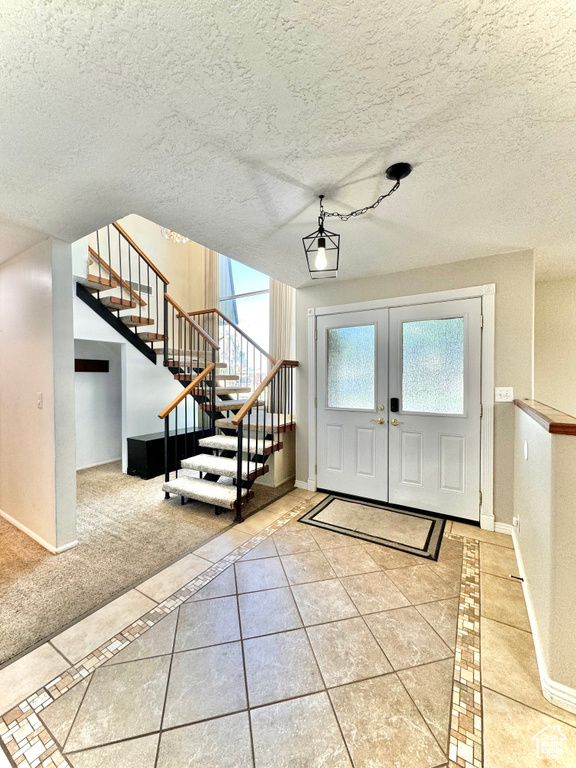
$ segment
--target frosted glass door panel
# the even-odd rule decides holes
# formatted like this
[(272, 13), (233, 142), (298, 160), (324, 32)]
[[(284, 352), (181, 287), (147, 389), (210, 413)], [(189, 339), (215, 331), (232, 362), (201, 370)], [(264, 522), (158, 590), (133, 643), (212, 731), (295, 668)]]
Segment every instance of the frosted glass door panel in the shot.
[(409, 412), (464, 415), (464, 317), (446, 319), (435, 319), (406, 322), (402, 323), (402, 410)]
[(332, 328), (327, 329), (327, 408), (375, 410), (375, 361), (376, 357), (375, 342), (375, 325)]

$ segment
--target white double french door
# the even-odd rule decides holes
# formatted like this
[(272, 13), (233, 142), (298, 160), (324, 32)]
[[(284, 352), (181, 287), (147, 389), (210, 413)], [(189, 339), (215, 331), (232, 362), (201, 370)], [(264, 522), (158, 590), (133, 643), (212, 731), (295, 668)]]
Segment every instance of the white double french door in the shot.
[(320, 316), (317, 323), (317, 486), (323, 489), (471, 520), (479, 520), (481, 384), (481, 298), (459, 300)]

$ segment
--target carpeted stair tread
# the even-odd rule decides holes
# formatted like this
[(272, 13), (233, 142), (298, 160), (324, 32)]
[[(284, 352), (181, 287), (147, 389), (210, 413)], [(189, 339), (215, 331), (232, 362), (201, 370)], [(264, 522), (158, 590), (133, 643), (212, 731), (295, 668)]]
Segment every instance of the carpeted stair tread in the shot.
[[(273, 432), (286, 432), (294, 430), (296, 426), (295, 422), (290, 414), (274, 414), (272, 419), (272, 414), (266, 414), (266, 418), (261, 414), (258, 419), (258, 427), (256, 423), (256, 414), (252, 413), (250, 420), (250, 432)], [(215, 427), (222, 429), (230, 429), (237, 430), (237, 426), (233, 424), (232, 417), (219, 419), (215, 420)], [(248, 415), (243, 419), (244, 433), (248, 432)]]
[[(237, 490), (236, 486), (200, 479), (181, 476), (164, 483), (162, 487), (163, 491), (193, 499), (217, 506), (233, 508), (237, 497)], [(243, 496), (248, 496), (248, 492), (245, 488), (242, 492)]]
[[(200, 454), (180, 461), (183, 468), (234, 478), (237, 478), (237, 469), (238, 463), (236, 458), (230, 458), (206, 454)], [(242, 476), (243, 480), (253, 479), (269, 471), (269, 467), (260, 465), (256, 466), (254, 462), (243, 461)]]
[[(216, 435), (200, 439), (198, 444), (203, 448), (207, 448), (215, 450), (221, 450), (238, 452), (238, 439), (236, 436), (220, 435)], [(273, 441), (261, 439), (257, 441), (253, 439), (249, 441), (245, 439), (242, 447), (244, 455), (249, 452), (253, 454), (257, 452), (261, 454), (270, 452), (274, 446)]]

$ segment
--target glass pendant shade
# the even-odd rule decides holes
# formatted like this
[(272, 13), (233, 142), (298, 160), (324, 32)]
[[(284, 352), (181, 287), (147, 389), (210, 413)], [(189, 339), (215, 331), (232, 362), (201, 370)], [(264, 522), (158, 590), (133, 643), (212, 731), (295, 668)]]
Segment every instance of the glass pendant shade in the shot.
[(171, 230), (161, 227), (161, 235), (166, 239), (170, 241), (175, 243), (182, 244), (190, 242), (190, 239)]

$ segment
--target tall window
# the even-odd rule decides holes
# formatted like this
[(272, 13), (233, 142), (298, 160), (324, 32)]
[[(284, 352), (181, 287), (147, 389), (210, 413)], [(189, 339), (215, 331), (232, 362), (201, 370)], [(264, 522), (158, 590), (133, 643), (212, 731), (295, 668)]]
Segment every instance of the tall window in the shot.
[(219, 258), (219, 286), (220, 310), (225, 315), (267, 352), (269, 349), (270, 339), (269, 318), (270, 296), (270, 277), (225, 256), (220, 253)]

